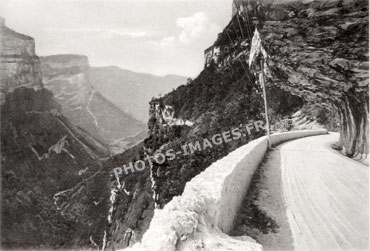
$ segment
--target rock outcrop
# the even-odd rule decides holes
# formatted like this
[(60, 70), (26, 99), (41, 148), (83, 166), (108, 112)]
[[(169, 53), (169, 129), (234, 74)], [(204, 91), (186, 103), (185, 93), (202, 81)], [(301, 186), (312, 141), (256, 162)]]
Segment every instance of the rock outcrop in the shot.
[[(107, 144), (114, 145), (115, 151), (121, 151), (127, 147), (126, 144), (130, 143), (124, 139), (134, 136), (145, 130), (145, 125), (131, 116), (121, 110), (105, 98), (90, 85), (90, 68), (87, 56), (77, 55), (52, 55), (54, 56), (41, 57), (42, 73), (44, 86), (53, 92), (57, 101), (62, 107), (62, 112), (71, 122)], [(121, 147), (116, 147), (119, 141)]]
[[(151, 102), (151, 116), (148, 123), (149, 136), (144, 143), (146, 153), (158, 151), (165, 152), (172, 149), (177, 153), (185, 145), (220, 133), (241, 124), (264, 119), (261, 89), (255, 75), (249, 69), (248, 62), (253, 34), (256, 27), (260, 31), (264, 46), (269, 56), (267, 63), (268, 69), (267, 90), (269, 113), (273, 126), (284, 120), (297, 121), (294, 115), (299, 109), (314, 116), (312, 120), (336, 124), (337, 118), (327, 118), (334, 113), (339, 118), (342, 134), (342, 141), (346, 154), (351, 156), (367, 154), (368, 106), (367, 47), (368, 11), (361, 1), (343, 3), (332, 1), (286, 1), (264, 5), (258, 1), (240, 1), (242, 8), (236, 8), (233, 18), (211, 47), (205, 51), (205, 69), (188, 85), (181, 86), (163, 97)], [(138, 175), (147, 189), (138, 193), (152, 196), (149, 204), (161, 208), (183, 192), (185, 184), (211, 164), (231, 151), (264, 133), (260, 132), (230, 143), (185, 155), (178, 154), (173, 160), (166, 160), (163, 164), (154, 163), (150, 170), (150, 177), (145, 169), (145, 175), (137, 173), (123, 175), (121, 183)], [(192, 126), (180, 125), (169, 126), (161, 114), (169, 105), (173, 108), (175, 117), (194, 122)], [(130, 231), (143, 233), (143, 227), (130, 226)], [(153, 215), (147, 212), (135, 216), (147, 219)], [(302, 118), (312, 119), (307, 115), (302, 113)], [(123, 198), (131, 197), (120, 191)], [(138, 203), (131, 201), (129, 208)], [(140, 157), (145, 157), (141, 150)], [(131, 221), (124, 219), (125, 224)], [(151, 186), (149, 191), (148, 182)]]
[(249, 59), (249, 49), (243, 50), (238, 46), (240, 53), (236, 56), (229, 57), (230, 51), (234, 50), (236, 42), (243, 44), (250, 44), (255, 28), (258, 28), (262, 38), (263, 45), (269, 56), (266, 63), (269, 70), (267, 87), (273, 85), (302, 98), (313, 105), (322, 107), (331, 113), (335, 113), (340, 121), (340, 147), (345, 155), (361, 159), (366, 158), (369, 152), (368, 142), (369, 138), (369, 105), (368, 74), (369, 70), (368, 57), (368, 7), (366, 1), (298, 1), (288, 0), (274, 3), (270, 1), (254, 1), (234, 0), (233, 5), (233, 21), (225, 28), (226, 34), (220, 34), (215, 44), (206, 51), (206, 67), (210, 66), (209, 59), (213, 59), (216, 67), (221, 70), (226, 65), (220, 62)]
[(7, 249), (88, 249), (97, 245), (102, 248), (109, 206), (110, 187), (108, 172), (102, 172), (101, 158), (106, 157), (108, 153), (105, 147), (86, 132), (76, 127), (67, 119), (63, 116), (61, 108), (50, 91), (42, 87), (40, 62), (34, 51), (34, 42), (33, 38), (17, 33), (2, 25), (1, 32), (1, 82), (3, 101), (0, 109), (1, 113), (1, 219), (1, 247)]
[(267, 62), (272, 74), (270, 81), (275, 85), (303, 98), (308, 101), (337, 112), (340, 122), (340, 142), (343, 152), (350, 157), (361, 158), (366, 158), (369, 152), (368, 142), (369, 138), (369, 76), (368, 47), (369, 13), (366, 1), (356, 1), (343, 3), (343, 1), (335, 1), (333, 2), (313, 2), (305, 4), (285, 5), (280, 7), (293, 12), (292, 16), (284, 20), (271, 20), (268, 15), (260, 31), (264, 38), (264, 44), (271, 58)]
[(31, 87), (37, 89), (42, 88), (42, 83), (39, 58), (35, 53), (35, 42), (33, 38), (16, 32), (10, 29), (6, 26), (4, 18), (0, 17), (0, 60), (0, 103), (3, 103), (5, 98), (5, 94), (21, 86)]

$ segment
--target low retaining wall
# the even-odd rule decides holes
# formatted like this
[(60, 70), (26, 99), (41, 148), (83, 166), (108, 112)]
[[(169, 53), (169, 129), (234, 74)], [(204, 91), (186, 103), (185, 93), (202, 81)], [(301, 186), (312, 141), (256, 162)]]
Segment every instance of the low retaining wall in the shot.
[[(254, 173), (261, 162), (268, 148), (268, 142), (266, 137), (261, 137), (235, 150), (213, 164), (186, 184), (183, 194), (174, 198), (162, 209), (156, 209), (149, 228), (143, 237), (142, 242), (135, 245), (132, 250), (159, 250), (163, 251), (186, 250), (196, 250), (201, 247), (201, 250), (251, 250), (262, 250), (262, 246), (249, 237), (234, 238), (226, 235), (231, 229), (237, 212), (244, 198)], [(327, 134), (327, 130), (309, 130), (305, 131), (295, 131), (271, 135), (271, 143), (275, 145), (292, 139), (323, 134)]]
[[(228, 173), (223, 180), (218, 180), (222, 184), (221, 195), (219, 199), (220, 205), (215, 216), (216, 225), (224, 232), (227, 233), (231, 230), (234, 219), (237, 212), (238, 211), (247, 191), (253, 175), (263, 159), (268, 148), (268, 142), (267, 137), (263, 137), (247, 143), (248, 144), (237, 149), (225, 157), (235, 157), (238, 161), (235, 166), (230, 167), (232, 172)], [(271, 135), (271, 142), (273, 146), (293, 139), (323, 134), (327, 134), (327, 130), (307, 130), (303, 131), (294, 131), (283, 133), (279, 133)], [(239, 153), (243, 153), (245, 155), (239, 157)]]

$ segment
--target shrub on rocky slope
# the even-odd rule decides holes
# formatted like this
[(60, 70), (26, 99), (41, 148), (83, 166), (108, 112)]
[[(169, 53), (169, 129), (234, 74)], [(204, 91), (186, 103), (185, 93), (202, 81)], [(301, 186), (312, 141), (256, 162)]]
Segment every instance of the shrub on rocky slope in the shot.
[[(182, 145), (198, 141), (202, 142), (206, 138), (210, 139), (214, 135), (251, 122), (264, 120), (264, 108), (259, 86), (255, 84), (254, 77), (247, 69), (247, 64), (236, 61), (231, 67), (223, 69), (212, 67), (207, 68), (201, 72), (197, 78), (187, 85), (183, 85), (160, 99), (153, 99), (150, 119), (148, 123), (149, 136), (145, 141), (143, 146), (136, 148), (137, 152), (131, 152), (130, 157), (122, 155), (117, 156), (106, 165), (111, 168), (127, 165), (134, 160), (140, 160), (160, 149), (163, 153), (172, 148), (175, 152), (180, 150)], [(112, 235), (108, 238), (114, 248), (125, 247), (141, 239), (149, 224), (155, 206), (162, 207), (174, 197), (181, 194), (187, 182), (202, 171), (212, 163), (226, 155), (231, 151), (255, 138), (262, 136), (266, 132), (253, 130), (252, 133), (231, 142), (219, 144), (202, 151), (195, 151), (191, 154), (185, 155), (178, 155), (172, 160), (168, 160), (162, 164), (153, 163), (153, 168), (146, 167), (143, 172), (131, 172), (127, 175), (123, 174), (119, 182), (125, 184), (126, 192), (122, 188), (118, 193), (119, 202), (113, 215), (115, 219), (110, 227)], [(272, 100), (270, 112), (275, 114), (276, 119), (284, 117), (297, 111), (303, 104), (302, 100), (282, 90), (271, 87), (270, 94), (274, 94), (276, 98)], [(167, 105), (173, 107), (175, 120), (179, 122), (172, 126), (166, 123), (162, 113)], [(193, 126), (186, 125), (186, 121), (194, 122)], [(131, 237), (122, 241), (122, 235)], [(143, 196), (147, 200), (140, 200)]]
[(2, 187), (1, 196), (1, 245), (5, 248), (66, 248), (87, 247), (91, 246), (90, 238), (101, 244), (103, 237), (104, 225), (106, 224), (109, 204), (109, 191), (107, 173), (103, 172), (99, 159), (101, 146), (94, 146), (94, 141), (84, 140), (86, 135), (81, 135), (60, 113), (60, 108), (53, 99), (52, 93), (45, 89), (36, 90), (21, 87), (6, 95), (5, 102), (1, 108), (1, 181)]
[[(251, 40), (255, 28), (251, 21), (254, 15), (260, 20), (258, 27), (262, 35), (265, 47), (270, 57), (268, 63), (271, 74), (267, 80), (267, 89), (269, 104), (269, 114), (273, 122), (288, 118), (305, 104), (304, 113), (335, 129), (337, 117), (340, 121), (342, 149), (350, 156), (368, 153), (368, 65), (368, 8), (362, 1), (287, 1), (259, 6), (255, 1), (237, 1), (243, 3), (244, 7), (240, 12), (236, 6), (235, 15), (213, 45), (205, 51), (206, 63), (205, 68), (194, 81), (177, 89), (161, 98), (152, 100), (152, 114), (148, 123), (150, 136), (145, 141), (145, 150), (141, 150), (140, 158), (159, 149), (163, 152), (172, 149), (178, 150), (183, 144), (206, 138), (250, 121), (264, 119), (261, 91), (247, 65)], [(156, 164), (149, 170), (123, 175), (121, 182), (136, 175), (144, 180), (146, 184), (152, 184), (151, 191), (133, 190), (129, 195), (120, 190), (119, 197), (125, 198), (144, 193), (151, 195), (150, 204), (154, 203), (157, 207), (161, 207), (177, 195), (181, 194), (187, 181), (199, 173), (212, 163), (237, 147), (264, 133), (258, 132), (252, 135), (202, 151), (196, 151), (191, 155), (178, 156), (173, 160), (160, 164)], [(141, 214), (130, 227), (129, 232), (135, 232), (140, 237), (145, 230), (139, 221), (151, 214)], [(170, 126), (161, 113), (169, 109), (173, 110), (175, 118), (183, 122)], [(127, 221), (124, 217), (128, 210), (114, 212), (122, 229), (121, 234), (128, 228)], [(139, 207), (141, 202), (133, 200), (128, 208)], [(136, 240), (132, 239), (124, 245), (129, 245)], [(190, 121), (193, 126), (186, 125), (185, 121)]]

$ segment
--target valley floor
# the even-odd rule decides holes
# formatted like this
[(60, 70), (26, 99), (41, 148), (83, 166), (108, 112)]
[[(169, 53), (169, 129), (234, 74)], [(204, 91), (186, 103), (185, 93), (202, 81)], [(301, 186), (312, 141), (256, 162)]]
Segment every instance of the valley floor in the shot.
[(270, 151), (254, 177), (249, 191), (244, 201), (236, 221), (232, 235), (248, 235), (254, 238), (263, 245), (265, 250), (368, 250), (369, 242), (369, 171), (367, 166), (345, 157), (330, 148), (330, 144), (338, 140), (338, 134), (332, 134), (298, 139), (283, 144)]

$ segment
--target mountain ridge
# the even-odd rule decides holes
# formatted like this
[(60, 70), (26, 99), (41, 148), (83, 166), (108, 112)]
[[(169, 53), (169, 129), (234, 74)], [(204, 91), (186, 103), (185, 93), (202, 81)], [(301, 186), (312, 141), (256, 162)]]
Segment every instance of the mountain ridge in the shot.
[(1, 44), (0, 48), (1, 72), (0, 84), (2, 99), (0, 110), (1, 116), (1, 248), (10, 249), (16, 249), (87, 248), (91, 247), (91, 238), (101, 245), (104, 234), (103, 228), (106, 224), (108, 212), (110, 191), (108, 184), (109, 176), (108, 172), (102, 172), (102, 162), (110, 155), (106, 145), (84, 130), (75, 126), (63, 115), (61, 106), (51, 91), (45, 88), (42, 83), (40, 58), (35, 54), (35, 43), (34, 39), (12, 31), (4, 26), (5, 19), (1, 28)]
[[(94, 88), (101, 93), (104, 97), (135, 118), (145, 123), (149, 117), (148, 112), (149, 107), (148, 103), (153, 97), (157, 97), (158, 95), (167, 93), (181, 84), (185, 84), (188, 78), (172, 74), (168, 74), (164, 76), (159, 76), (147, 73), (138, 73), (131, 70), (123, 69), (117, 66), (105, 66), (103, 67), (91, 67), (90, 72), (91, 83)], [(123, 93), (126, 96), (122, 96)]]
[(84, 55), (70, 54), (59, 54), (49, 56), (41, 57), (41, 62), (44, 86), (53, 92), (58, 102), (62, 105), (62, 109), (65, 115), (75, 124), (106, 143), (109, 144), (118, 139), (122, 139), (127, 138), (139, 133), (145, 129), (144, 125), (128, 114), (124, 112), (107, 99), (92, 86), (90, 82), (90, 69), (88, 57)]
[[(268, 114), (272, 128), (287, 131), (301, 128), (285, 122), (295, 122), (294, 114), (301, 114), (304, 120), (321, 122), (326, 125), (335, 124), (338, 120), (344, 137), (338, 139), (342, 145), (340, 149), (354, 150), (353, 146), (359, 147), (358, 158), (368, 154), (368, 148), (364, 141), (368, 141), (368, 122), (364, 119), (368, 114), (368, 67), (365, 75), (365, 66), (368, 66), (368, 55), (362, 53), (368, 51), (368, 9), (363, 2), (351, 2), (341, 5), (342, 1), (335, 2), (317, 1), (293, 1), (293, 5), (284, 3), (270, 6), (258, 6), (259, 1), (249, 1), (253, 4), (251, 9), (244, 12), (236, 13), (215, 42), (205, 53), (207, 61), (203, 70), (194, 80), (161, 97), (152, 100), (150, 108), (151, 115), (148, 121), (149, 135), (144, 142), (144, 149), (132, 149), (131, 158), (119, 154), (106, 163), (108, 169), (125, 165), (160, 151), (163, 154), (172, 149), (176, 152), (182, 150), (181, 146), (228, 132), (235, 127), (256, 121), (265, 121), (265, 115), (262, 91), (255, 71), (249, 68), (248, 61), (251, 49), (252, 32), (257, 29), (261, 31), (264, 46), (273, 60), (269, 66), (272, 72), (267, 76), (266, 87), (268, 103)], [(265, 134), (265, 131), (259, 131), (233, 141), (211, 148), (199, 150), (195, 149), (192, 154), (178, 155), (172, 160), (167, 159), (161, 163), (155, 163), (141, 172), (122, 174), (119, 180), (119, 184), (126, 184), (125, 191), (119, 190), (119, 202), (113, 214), (116, 220), (112, 224), (109, 239), (113, 249), (124, 248), (140, 240), (151, 219), (154, 208), (161, 208), (175, 197), (181, 195), (187, 183), (213, 163), (238, 147)], [(171, 125), (165, 116), (168, 112), (173, 119), (190, 120), (190, 125)], [(346, 27), (347, 33), (342, 33), (343, 14), (350, 19), (354, 19), (353, 29)], [(335, 60), (335, 55), (344, 53), (358, 61), (347, 65), (347, 61)], [(340, 112), (325, 105), (333, 97)], [(349, 81), (338, 81), (333, 84), (331, 79), (335, 74), (339, 77)], [(150, 197), (150, 201), (134, 200), (137, 196)], [(299, 26), (307, 28), (310, 36), (305, 36), (305, 32), (300, 32)], [(256, 13), (258, 22), (253, 23), (249, 21)], [(332, 68), (325, 64), (325, 60), (334, 61)], [(353, 89), (348, 92), (348, 82), (353, 82)], [(321, 83), (312, 82), (316, 74)], [(358, 108), (353, 107), (349, 102), (354, 102)], [(349, 34), (352, 39), (342, 39)], [(349, 68), (354, 71), (347, 76)], [(357, 143), (352, 143), (353, 139), (359, 139)], [(306, 111), (312, 118), (305, 117)], [(351, 43), (351, 47), (347, 48), (346, 43)], [(128, 237), (122, 241), (122, 236)]]

